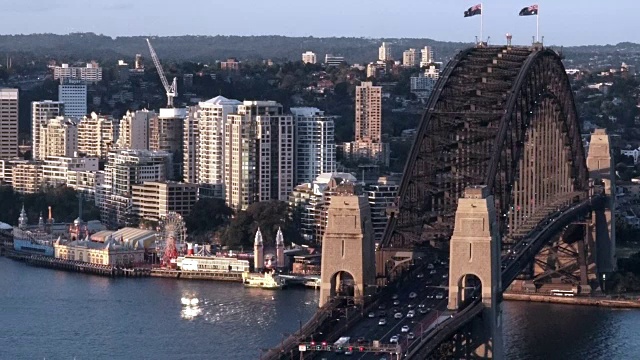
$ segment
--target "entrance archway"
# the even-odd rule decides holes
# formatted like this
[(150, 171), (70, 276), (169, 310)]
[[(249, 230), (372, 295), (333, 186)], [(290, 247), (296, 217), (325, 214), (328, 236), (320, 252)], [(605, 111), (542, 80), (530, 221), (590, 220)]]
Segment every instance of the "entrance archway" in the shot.
[(482, 299), (482, 281), (477, 275), (473, 274), (464, 274), (458, 281), (458, 309), (462, 309), (474, 301), (478, 299)]
[(346, 271), (338, 271), (331, 276), (331, 288), (330, 297), (355, 297), (355, 282), (354, 278), (352, 274)]

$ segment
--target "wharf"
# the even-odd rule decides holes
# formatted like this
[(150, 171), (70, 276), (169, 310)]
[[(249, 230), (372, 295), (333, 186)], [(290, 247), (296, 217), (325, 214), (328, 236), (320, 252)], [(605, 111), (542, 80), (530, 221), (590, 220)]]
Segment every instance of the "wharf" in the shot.
[(40, 255), (26, 254), (7, 250), (4, 255), (12, 259), (24, 262), (32, 266), (49, 268), (109, 277), (148, 277), (150, 274), (150, 269), (146, 268), (125, 268), (109, 265), (101, 265), (77, 261), (60, 259)]
[(223, 272), (201, 271), (186, 271), (171, 269), (155, 268), (150, 270), (150, 276), (155, 277), (160, 277), (180, 279), (203, 280), (223, 281), (234, 282), (242, 282), (242, 272)]
[(570, 297), (564, 297), (545, 295), (526, 294), (518, 293), (503, 293), (503, 300), (537, 302), (549, 303), (593, 306), (617, 308), (640, 308), (640, 301), (615, 299), (612, 299), (604, 297), (584, 297), (580, 296)]

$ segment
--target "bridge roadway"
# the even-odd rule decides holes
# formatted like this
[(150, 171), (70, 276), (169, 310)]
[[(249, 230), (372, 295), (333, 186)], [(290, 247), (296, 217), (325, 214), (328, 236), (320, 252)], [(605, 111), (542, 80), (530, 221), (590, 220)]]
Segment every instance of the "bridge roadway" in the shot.
[[(378, 339), (381, 344), (390, 344), (390, 337), (398, 335), (400, 345), (405, 348), (414, 343), (420, 341), (420, 336), (426, 334), (432, 324), (440, 317), (445, 316), (447, 304), (448, 291), (446, 287), (448, 283), (448, 267), (435, 263), (434, 274), (427, 268), (421, 273), (423, 277), (413, 276), (406, 285), (396, 291), (397, 299), (390, 297), (380, 301), (378, 309), (371, 314), (365, 314), (364, 318), (347, 332), (339, 336), (350, 336), (350, 342), (354, 349), (354, 353), (349, 355), (332, 352), (317, 353), (316, 359), (341, 359), (345, 358), (362, 359), (378, 359), (383, 358), (390, 359), (390, 354), (358, 353), (357, 339), (361, 338), (368, 343)], [(407, 314), (410, 310), (414, 310), (416, 315), (412, 318), (408, 318)], [(409, 326), (409, 332), (404, 333), (400, 330), (405, 325)], [(398, 312), (402, 314), (402, 319), (395, 319), (394, 315)], [(379, 325), (379, 320), (385, 318), (387, 325)], [(411, 292), (415, 292), (417, 296), (413, 299), (408, 298)], [(416, 337), (410, 340), (407, 335), (411, 331)], [(331, 344), (338, 338), (325, 339)], [(401, 303), (396, 306), (392, 305), (395, 300)], [(442, 299), (436, 299), (437, 294), (442, 294)]]

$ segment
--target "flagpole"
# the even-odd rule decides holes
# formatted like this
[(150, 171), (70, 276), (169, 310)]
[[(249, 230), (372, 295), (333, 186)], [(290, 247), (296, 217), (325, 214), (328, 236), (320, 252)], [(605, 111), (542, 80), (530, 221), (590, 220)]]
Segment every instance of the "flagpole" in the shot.
[(539, 42), (539, 3), (538, 5), (538, 9), (536, 13), (536, 42)]
[(480, 29), (480, 43), (482, 46), (484, 42), (483, 39), (483, 21), (484, 7), (482, 1), (480, 5), (481, 12)]
[(482, 36), (482, 18), (484, 15), (484, 4), (482, 3), (480, 3), (480, 45), (483, 45), (484, 43), (484, 39)]

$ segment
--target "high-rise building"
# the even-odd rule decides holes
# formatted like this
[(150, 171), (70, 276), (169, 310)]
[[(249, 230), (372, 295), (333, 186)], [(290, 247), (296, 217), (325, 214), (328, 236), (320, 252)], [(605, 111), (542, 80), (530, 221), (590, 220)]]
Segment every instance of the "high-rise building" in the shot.
[(156, 117), (156, 113), (145, 109), (132, 112), (128, 111), (119, 122), (119, 134), (117, 142), (117, 147), (121, 149), (149, 149), (149, 129), (152, 119)]
[(80, 157), (58, 156), (53, 156), (47, 157), (42, 161), (42, 182), (52, 186), (69, 184), (69, 172), (97, 172), (99, 169), (99, 159), (96, 157)]
[(418, 52), (415, 48), (411, 48), (409, 49), (404, 51), (403, 54), (403, 66), (408, 67), (413, 67), (418, 65)]
[(306, 52), (302, 54), (302, 62), (306, 64), (316, 64), (317, 60), (316, 54), (311, 51), (306, 51)]
[(282, 105), (274, 101), (244, 101), (238, 108), (237, 113), (228, 115), (224, 127), (225, 149), (224, 160), (225, 168), (225, 189), (227, 204), (235, 209), (246, 209), (251, 203), (273, 199), (286, 200), (293, 187), (294, 179), (294, 129), (292, 116), (283, 114)]
[(382, 88), (379, 86), (373, 86), (371, 82), (362, 82), (362, 84), (356, 87), (355, 124), (355, 141), (352, 146), (352, 154), (358, 157), (369, 158), (376, 162), (386, 165), (389, 163), (389, 155), (388, 144), (382, 142)]
[(379, 48), (379, 60), (382, 61), (389, 61), (393, 60), (391, 52), (391, 46), (388, 42), (383, 42), (381, 46)]
[(183, 181), (186, 183), (197, 183), (197, 177), (198, 173), (197, 169), (198, 161), (199, 124), (200, 120), (200, 106), (192, 106), (187, 108), (187, 115), (183, 123)]
[(61, 116), (59, 116), (48, 120), (45, 124), (41, 124), (39, 130), (40, 134), (39, 136), (40, 140), (38, 154), (43, 158), (58, 156), (67, 157), (72, 157), (77, 153), (78, 147), (78, 133), (77, 124), (74, 120)]
[(65, 104), (64, 109), (64, 116), (78, 118), (80, 118), (87, 115), (87, 86), (85, 82), (80, 80), (71, 80), (63, 77), (59, 86), (59, 91), (58, 100)]
[(167, 181), (167, 174), (172, 168), (172, 155), (164, 151), (156, 151), (128, 149), (111, 151), (108, 154), (108, 160), (105, 166), (103, 183), (100, 190), (96, 194), (96, 200), (101, 210), (102, 219), (110, 226), (126, 225), (134, 214), (131, 207), (132, 186), (147, 181)]
[(135, 59), (135, 69), (144, 69), (143, 59), (144, 59), (142, 55), (140, 54), (136, 54)]
[(161, 108), (158, 116), (152, 118), (149, 129), (150, 137), (149, 149), (153, 151), (165, 151), (173, 154), (173, 162), (174, 168), (170, 175), (170, 179), (177, 179), (182, 178), (183, 144), (183, 136), (184, 120), (187, 116), (187, 112), (186, 108)]
[(381, 243), (388, 220), (388, 214), (387, 209), (393, 206), (399, 186), (396, 180), (385, 177), (379, 178), (377, 183), (368, 185), (365, 190), (371, 210), (371, 214), (375, 243)]
[(0, 159), (10, 159), (18, 156), (18, 121), (19, 117), (18, 113), (19, 103), (19, 89), (4, 88), (0, 88)]
[(54, 67), (54, 80), (63, 79), (67, 79), (80, 80), (93, 83), (98, 82), (102, 80), (102, 69), (96, 62), (90, 62), (92, 63), (87, 63), (85, 67), (79, 67), (69, 66), (69, 64), (63, 64), (59, 66)]
[(432, 48), (429, 46), (425, 46), (422, 50), (421, 48), (421, 53), (420, 68), (425, 67), (434, 62), (434, 54)]
[(324, 115), (324, 112), (316, 108), (291, 108), (290, 110), (294, 117), (294, 121), (296, 132), (296, 167), (296, 184), (308, 183), (312, 181), (322, 173), (332, 173), (336, 171), (336, 153), (334, 123), (334, 117)]
[(375, 86), (370, 82), (363, 82), (356, 87), (355, 108), (355, 140), (366, 142), (381, 142), (382, 105), (382, 86)]
[(34, 193), (39, 192), (42, 188), (42, 162), (26, 162), (24, 163), (15, 163), (12, 169), (12, 186), (14, 190), (19, 193)]
[(64, 114), (64, 103), (57, 101), (46, 100), (44, 101), (34, 101), (31, 105), (31, 128), (32, 150), (32, 158), (35, 160), (42, 160), (44, 157), (39, 154), (40, 144), (40, 126), (47, 123), (49, 119), (55, 118)]
[(78, 124), (78, 153), (85, 155), (106, 158), (110, 150), (114, 148), (118, 139), (119, 127), (118, 121), (109, 116), (99, 115), (94, 112), (89, 117), (85, 116)]
[(198, 126), (197, 173), (197, 182), (200, 184), (211, 184), (223, 186), (225, 179), (225, 123), (229, 114), (237, 113), (238, 107), (243, 102), (218, 96), (203, 102), (199, 103), (200, 110), (200, 114)]

